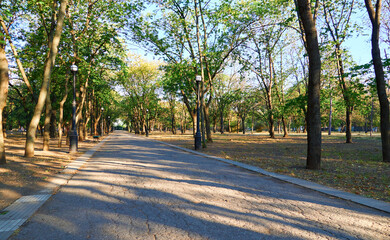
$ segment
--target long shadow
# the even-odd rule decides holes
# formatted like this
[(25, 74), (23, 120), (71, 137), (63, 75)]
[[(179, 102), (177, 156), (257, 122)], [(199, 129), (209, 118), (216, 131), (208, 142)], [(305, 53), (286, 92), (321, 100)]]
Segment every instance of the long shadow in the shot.
[[(199, 178), (199, 172), (203, 173), (202, 174), (201, 178), (207, 180), (215, 180), (216, 173), (213, 169), (220, 171), (217, 167), (222, 165), (227, 166), (228, 164), (223, 163), (213, 160), (175, 151), (169, 148), (163, 148), (157, 145), (148, 145), (148, 148), (155, 149), (162, 152), (173, 152), (175, 159), (163, 153), (157, 154), (150, 154), (141, 149), (125, 149), (126, 153), (121, 155), (117, 154), (115, 159), (131, 159), (127, 166), (132, 167), (136, 166), (140, 168), (149, 169), (160, 171), (183, 174), (191, 178)], [(236, 167), (232, 167), (227, 171), (219, 172), (219, 174), (231, 174), (234, 178), (231, 177), (222, 179), (219, 183), (211, 182), (198, 181), (200, 185), (211, 186), (216, 186), (223, 187), (248, 193), (253, 193), (257, 191), (263, 194), (271, 192), (277, 192), (278, 190), (287, 191), (282, 189), (269, 188), (269, 186), (241, 187), (240, 184), (247, 182), (253, 178), (261, 175), (254, 173)], [(305, 192), (313, 192), (297, 186), (293, 186), (302, 190), (302, 195), (290, 194), (284, 194), (278, 197), (285, 199), (312, 202), (314, 201), (314, 197), (310, 197), (304, 194)], [(320, 201), (317, 197), (315, 200), (317, 204), (325, 205), (335, 207), (339, 207), (339, 202), (345, 202), (345, 200), (339, 200), (331, 199), (326, 195), (319, 193), (317, 194), (324, 197)], [(205, 162), (213, 162), (214, 164), (213, 168), (207, 169), (202, 169), (202, 164)], [(359, 211), (365, 213), (376, 214), (370, 208), (361, 207)], [(102, 159), (105, 155), (112, 156), (116, 151), (115, 150), (109, 151), (105, 150), (101, 155)], [(355, 205), (353, 204), (342, 208), (356, 211)], [(187, 155), (192, 157), (197, 159), (194, 161), (183, 161)], [(263, 177), (272, 182), (285, 183), (281, 181), (267, 177)], [(161, 166), (162, 167), (145, 166), (144, 163), (148, 163)], [(195, 180), (180, 180), (183, 182), (197, 181)], [(150, 174), (149, 177), (158, 179), (158, 177)], [(220, 184), (222, 180), (230, 184)], [(176, 179), (172, 179), (172, 181), (180, 181)], [(128, 164), (121, 162), (120, 165)], [(382, 214), (381, 212), (377, 212), (377, 214)], [(183, 158), (179, 157), (184, 154)], [(129, 172), (130, 175), (135, 173)], [(240, 180), (237, 180), (239, 176)]]
[[(102, 210), (108, 213), (120, 214), (120, 219), (131, 219), (132, 222), (137, 221), (145, 222), (177, 228), (206, 237), (213, 239), (270, 239), (272, 235), (265, 234), (227, 224), (222, 224), (217, 222), (194, 216), (181, 212), (184, 208), (187, 212), (198, 211), (204, 212), (207, 215), (220, 216), (250, 223), (254, 225), (264, 226), (276, 224), (285, 226), (289, 226), (295, 229), (307, 231), (320, 234), (322, 236), (334, 237), (334, 232), (339, 232), (339, 229), (330, 226), (325, 230), (311, 221), (303, 218), (294, 217), (268, 210), (262, 210), (263, 213), (268, 213), (269, 217), (261, 216), (256, 214), (240, 212), (205, 203), (195, 204), (187, 199), (174, 194), (152, 189), (138, 188), (133, 186), (123, 185), (118, 185), (119, 187), (126, 188), (138, 197), (136, 199), (112, 195), (90, 186), (90, 181), (86, 181), (82, 186), (67, 186), (67, 191), (59, 193), (48, 203), (46, 209), (38, 215), (40, 219), (52, 219), (59, 211), (61, 220), (71, 223), (75, 226), (80, 226), (71, 238), (78, 237), (85, 230), (82, 222), (84, 218), (78, 218), (78, 214), (81, 210), (88, 212), (90, 219), (98, 219), (96, 224), (106, 224), (110, 223), (110, 218), (103, 217), (107, 214), (101, 214)], [(51, 239), (51, 232), (57, 233), (64, 230), (65, 236), (69, 236), (69, 233), (56, 224), (51, 225), (32, 222), (31, 226), (27, 225), (30, 229), (45, 228), (45, 237), (41, 239)], [(94, 193), (94, 197), (82, 196), (71, 193), (81, 189), (86, 190)], [(349, 239), (357, 237), (344, 233), (338, 233), (340, 237)], [(290, 236), (286, 237), (281, 234), (277, 239), (301, 239), (296, 236)], [(23, 239), (27, 233), (31, 237), (31, 232), (23, 233), (14, 239)], [(61, 209), (65, 209), (72, 214), (65, 215)], [(127, 227), (128, 223), (124, 221), (120, 223)], [(141, 233), (147, 232), (147, 229), (140, 229)], [(236, 238), (237, 235), (246, 238)], [(223, 233), (229, 232), (229, 236)], [(117, 202), (113, 202), (113, 197)], [(275, 235), (278, 229), (275, 229)], [(174, 205), (167, 203), (175, 203)]]
[[(318, 223), (298, 214), (290, 215), (281, 210), (285, 208), (296, 211), (293, 207), (287, 205), (293, 200), (303, 206), (307, 203), (315, 204), (317, 213), (323, 207), (325, 211), (334, 211), (336, 219), (338, 210), (347, 209), (350, 214), (361, 215), (361, 220), (365, 221), (371, 215), (389, 219), (390, 215), (336, 199), (332, 199), (320, 193), (316, 194), (304, 189), (234, 167), (224, 163), (177, 151), (154, 142), (132, 139), (126, 140), (112, 140), (106, 143), (102, 150), (96, 153), (87, 167), (80, 170), (73, 180), (78, 182), (63, 187), (63, 190), (54, 196), (37, 215), (37, 220), (31, 220), (15, 239), (34, 239), (35, 231), (45, 231), (45, 239), (79, 239), (103, 239), (103, 233), (105, 238), (118, 239), (121, 232), (132, 232), (144, 236), (155, 233), (157, 229), (174, 229), (187, 234), (186, 238), (233, 239), (303, 239), (297, 231), (314, 233), (323, 238), (337, 238), (356, 239), (360, 236), (342, 230), (336, 225), (330, 223)], [(195, 202), (181, 195), (183, 184), (192, 185), (194, 189), (214, 188), (236, 194), (231, 199), (239, 198), (239, 204), (248, 200), (244, 196), (250, 196), (257, 199), (275, 199), (269, 202), (254, 202), (250, 208), (242, 211), (204, 201)], [(170, 193), (165, 189), (152, 189), (149, 185), (156, 182), (161, 184), (174, 182), (178, 190)], [(207, 192), (193, 192), (193, 197), (205, 200)], [(243, 223), (238, 226), (220, 219), (229, 219)], [(294, 229), (294, 233), (282, 232), (283, 227)], [(112, 226), (116, 233), (108, 231), (105, 226)], [(386, 225), (386, 220), (378, 220), (377, 224)], [(257, 226), (251, 230), (244, 226)], [(108, 181), (112, 176), (116, 181)], [(366, 231), (372, 231), (368, 225)], [(257, 229), (269, 229), (262, 232)]]

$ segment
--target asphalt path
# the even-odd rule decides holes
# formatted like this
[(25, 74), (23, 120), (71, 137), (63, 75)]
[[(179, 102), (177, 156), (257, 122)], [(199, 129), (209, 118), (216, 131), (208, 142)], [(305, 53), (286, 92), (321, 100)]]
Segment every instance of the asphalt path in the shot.
[(390, 239), (390, 215), (376, 210), (267, 177), (215, 160), (180, 151), (150, 140), (123, 132), (116, 132), (76, 175), (43, 205), (38, 211), (11, 239), (174, 239), (340, 239)]

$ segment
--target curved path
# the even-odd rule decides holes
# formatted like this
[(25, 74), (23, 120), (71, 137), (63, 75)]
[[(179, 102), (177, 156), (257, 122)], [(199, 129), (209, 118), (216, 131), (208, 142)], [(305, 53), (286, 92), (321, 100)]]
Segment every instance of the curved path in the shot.
[(158, 143), (121, 132), (116, 132), (79, 172), (49, 200), (40, 209), (11, 239), (175, 239), (336, 239), (390, 239), (390, 215), (346, 201), (329, 197), (325, 195), (244, 170), (225, 163), (179, 151)]

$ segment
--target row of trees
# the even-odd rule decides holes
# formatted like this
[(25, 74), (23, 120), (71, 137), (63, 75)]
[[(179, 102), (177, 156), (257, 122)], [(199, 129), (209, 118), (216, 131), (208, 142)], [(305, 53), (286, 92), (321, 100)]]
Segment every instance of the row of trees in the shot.
[[(291, 131), (306, 132), (305, 116), (306, 104), (303, 93), (304, 84), (300, 83), (293, 85), (284, 92), (279, 91), (279, 86), (272, 90), (272, 122), (270, 123), (270, 112), (265, 89), (257, 87), (253, 87), (254, 83), (240, 76), (238, 70), (231, 69), (231, 74), (218, 74), (214, 84), (215, 92), (214, 100), (210, 106), (210, 118), (212, 132), (241, 131), (244, 135), (249, 128), (253, 131), (261, 131), (267, 128), (271, 137), (275, 137), (275, 131), (282, 132), (285, 138)], [(123, 77), (127, 90), (123, 102), (122, 109), (128, 125), (137, 133), (146, 133), (148, 125), (149, 130), (167, 130), (176, 135), (178, 128), (182, 133), (190, 128), (195, 135), (195, 129), (190, 115), (184, 103), (180, 101), (178, 97), (174, 97), (168, 92), (160, 91), (165, 82), (164, 72), (159, 71), (155, 62), (148, 62), (137, 57), (135, 62), (129, 64), (132, 69), (137, 68), (140, 64), (144, 65), (143, 70), (139, 70), (138, 74), (131, 77)], [(341, 89), (333, 88), (332, 106), (329, 101), (330, 93), (329, 89), (325, 89), (323, 84), (321, 95), (321, 116), (322, 128), (332, 127), (334, 131), (346, 132), (345, 110), (344, 99), (341, 93)], [(360, 100), (354, 105), (353, 130), (370, 132), (374, 126), (379, 126), (379, 110), (377, 98), (373, 98), (373, 93), (365, 93), (364, 88), (355, 90), (362, 94), (356, 99)], [(331, 118), (328, 117), (332, 110)], [(131, 83), (131, 89), (127, 85)], [(143, 76), (150, 76), (148, 79)]]
[[(203, 146), (212, 141), (212, 126), (218, 118), (221, 131), (225, 130), (226, 118), (231, 111), (235, 112), (243, 125), (256, 119), (268, 127), (270, 137), (274, 137), (275, 124), (280, 123), (283, 127), (285, 137), (292, 122), (304, 127), (308, 134), (307, 168), (319, 170), (321, 155), (321, 117), (326, 113), (330, 129), (334, 120), (340, 121), (340, 108), (344, 108), (345, 114), (346, 142), (352, 142), (351, 129), (355, 115), (366, 117), (372, 108), (372, 93), (376, 86), (379, 96), (383, 153), (384, 161), (390, 161), (390, 149), (387, 131), (389, 112), (383, 68), (379, 47), (381, 0), (374, 7), (370, 0), (364, 2), (372, 27), (374, 77), (370, 68), (371, 64), (357, 67), (349, 55), (345, 41), (360, 28), (353, 21), (354, 12), (365, 10), (353, 0), (328, 1), (324, 0), (269, 1), (262, 3), (252, 0), (241, 1), (227, 0), (218, 1), (186, 0), (130, 1), (111, 0), (11, 1), (3, 1), (1, 6), (0, 57), (0, 115), (7, 117), (6, 126), (26, 126), (28, 130), (26, 140), (25, 157), (34, 156), (34, 144), (38, 127), (44, 130), (44, 149), (49, 150), (50, 127), (59, 131), (60, 144), (63, 130), (70, 118), (69, 84), (71, 77), (68, 66), (75, 64), (79, 66), (77, 85), (77, 118), (80, 140), (85, 138), (88, 127), (96, 134), (99, 119), (104, 115), (112, 121), (120, 115), (137, 131), (147, 132), (152, 126), (169, 122), (174, 132), (178, 123), (185, 127), (190, 121), (195, 132), (197, 90), (195, 76), (200, 75), (203, 81), (200, 86), (201, 126)], [(164, 62), (147, 62), (136, 56), (128, 55), (124, 42), (128, 38), (159, 58)], [(4, 143), (0, 126), (0, 158), (5, 162)], [(389, 28), (384, 27), (384, 42), (389, 43)], [(121, 85), (120, 95), (115, 92), (115, 85)], [(389, 18), (389, 8), (387, 4), (384, 16)]]
[(102, 117), (114, 119), (118, 116), (116, 103), (120, 101), (117, 93), (113, 90), (112, 83), (117, 71), (121, 68), (121, 64), (125, 51), (121, 30), (131, 16), (137, 5), (120, 1), (65, 0), (39, 1), (35, 0), (31, 1), (9, 0), (1, 2), (0, 7), (0, 70), (1, 95), (0, 114), (3, 118), (0, 127), (0, 163), (6, 163), (3, 133), (3, 124), (7, 129), (23, 127), (27, 129), (25, 151), (25, 157), (34, 157), (34, 146), (38, 127), (43, 133), (43, 150), (49, 151), (49, 138), (54, 136), (58, 133), (58, 145), (62, 142), (63, 129), (69, 129), (71, 114), (71, 98), (67, 96), (72, 93), (72, 76), (69, 66), (75, 63), (78, 67), (76, 87), (77, 102), (76, 119), (80, 142), (86, 138), (88, 125), (93, 134), (97, 135), (97, 126)]
[[(307, 168), (319, 170), (321, 154), (321, 111), (328, 109), (328, 126), (332, 127), (332, 121), (335, 108), (344, 107), (346, 143), (353, 142), (351, 133), (353, 118), (353, 114), (367, 116), (371, 108), (372, 91), (376, 87), (379, 96), (383, 153), (383, 161), (389, 161), (386, 151), (390, 148), (388, 144), (386, 126), (388, 111), (387, 99), (383, 68), (379, 53), (379, 29), (381, 5), (380, 0), (373, 6), (371, 1), (365, 1), (365, 9), (353, 0), (327, 1), (328, 0), (315, 1), (297, 0), (292, 3), (288, 1), (269, 1), (265, 4), (254, 1), (239, 1), (225, 0), (217, 3), (206, 1), (143, 1), (144, 14), (139, 14), (135, 24), (129, 27), (134, 41), (141, 45), (147, 50), (161, 57), (165, 63), (161, 68), (164, 72), (162, 77), (161, 86), (171, 103), (180, 98), (186, 107), (193, 123), (196, 123), (196, 88), (195, 75), (201, 75), (203, 80), (200, 89), (202, 128), (203, 143), (212, 142), (211, 127), (215, 112), (212, 105), (219, 107), (220, 125), (224, 125), (223, 117), (226, 106), (233, 106), (244, 123), (247, 116), (242, 109), (252, 109), (261, 106), (260, 110), (266, 118), (270, 136), (274, 137), (275, 119), (283, 124), (286, 137), (288, 135), (287, 126), (295, 105), (305, 117), (304, 124), (308, 134), (308, 145)], [(361, 30), (358, 24), (362, 19), (353, 19), (354, 13), (366, 11), (373, 25), (373, 49), (374, 76), (367, 69), (368, 65), (357, 67), (348, 53), (348, 47), (344, 43), (355, 33)], [(236, 67), (238, 77), (232, 82), (239, 84), (238, 79), (246, 79), (251, 88), (257, 88), (248, 95), (248, 89), (240, 88), (242, 95), (236, 90), (232, 92), (218, 82), (225, 72)], [(153, 9), (153, 14), (147, 13), (148, 9)], [(384, 9), (389, 12), (388, 6)]]

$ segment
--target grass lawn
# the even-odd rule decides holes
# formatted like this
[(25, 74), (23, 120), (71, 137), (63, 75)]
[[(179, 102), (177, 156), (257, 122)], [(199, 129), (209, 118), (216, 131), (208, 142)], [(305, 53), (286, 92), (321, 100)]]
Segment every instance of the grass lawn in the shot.
[[(207, 148), (202, 149), (201, 152), (211, 155), (242, 162), (260, 167), (268, 171), (279, 173), (311, 181), (345, 191), (384, 201), (390, 202), (390, 163), (383, 163), (381, 160), (381, 149), (380, 134), (375, 134), (371, 137), (363, 133), (357, 133), (353, 134), (353, 144), (345, 144), (345, 134), (334, 133), (330, 136), (323, 132), (322, 145), (322, 169), (318, 171), (309, 170), (305, 169), (306, 161), (306, 135), (291, 133), (288, 138), (283, 138), (282, 135), (277, 135), (275, 139), (269, 138), (266, 132), (253, 134), (231, 133), (221, 134), (217, 133), (213, 135), (213, 142), (207, 144)], [(150, 137), (155, 139), (191, 149), (194, 149), (194, 141), (190, 132), (183, 135), (178, 134), (174, 135), (168, 133), (152, 132)]]

